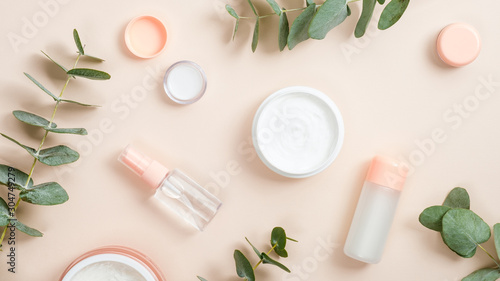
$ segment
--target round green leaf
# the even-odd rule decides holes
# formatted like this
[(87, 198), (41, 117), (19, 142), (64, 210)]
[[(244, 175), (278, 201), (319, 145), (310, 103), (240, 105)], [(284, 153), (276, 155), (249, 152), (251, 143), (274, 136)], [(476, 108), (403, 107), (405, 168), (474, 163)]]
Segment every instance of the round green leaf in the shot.
[(445, 243), (448, 247), (462, 257), (472, 257), (476, 251), (477, 245), (485, 242), (490, 238), (491, 234), (489, 226), (477, 215), (473, 212), (467, 209), (451, 209), (443, 216), (442, 225), (442, 236)]
[(271, 245), (274, 247), (275, 244), (277, 249), (285, 249), (286, 245), (286, 240), (287, 242), (285, 230), (281, 227), (274, 227), (271, 234)]
[(20, 192), (20, 196), (21, 200), (30, 203), (38, 205), (56, 205), (61, 204), (65, 202), (69, 199), (68, 195), (64, 189), (56, 182), (48, 182), (50, 183), (45, 183), (35, 186), (31, 189), (24, 190)]
[(453, 188), (450, 192), (443, 203), (444, 206), (448, 206), (452, 208), (457, 208), (470, 209), (470, 198), (468, 193), (465, 188), (458, 187)]
[(382, 30), (388, 29), (390, 27), (396, 23), (402, 16), (409, 4), (410, 0), (392, 0), (384, 9), (382, 13), (378, 24), (378, 28)]
[[(20, 190), (23, 189), (28, 179), (28, 175), (25, 173), (15, 168), (6, 165), (0, 164), (0, 184), (7, 186), (10, 184), (15, 188)], [(30, 178), (27, 188), (31, 188), (33, 185), (33, 180), (34, 179)]]
[(434, 230), (440, 232), (442, 229), (442, 220), (445, 213), (452, 209), (451, 208), (447, 206), (432, 206), (427, 208), (420, 214), (419, 218), (419, 222), (424, 226), (432, 230)]
[(498, 279), (500, 279), (500, 273), (498, 268), (485, 268), (473, 272), (473, 273), (462, 279), (462, 281), (494, 281)]
[(248, 260), (241, 251), (235, 249), (234, 254), (234, 258), (236, 267), (237, 275), (242, 278), (246, 278), (249, 281), (255, 281), (255, 276), (254, 271), (249, 261)]
[(66, 164), (74, 162), (79, 159), (79, 154), (75, 151), (68, 147), (63, 145), (57, 146), (41, 150), (38, 155), (38, 160), (42, 163), (51, 166), (57, 166)]
[(348, 15), (347, 4), (347, 0), (327, 0), (318, 10), (311, 22), (308, 31), (311, 38), (316, 39), (324, 39), (327, 33), (335, 27), (342, 23), (346, 19)]
[(312, 20), (316, 10), (316, 4), (311, 4), (294, 20), (290, 30), (290, 33), (288, 37), (288, 48), (291, 50), (298, 44), (303, 41), (307, 40), (309, 37), (309, 32), (308, 32), (310, 24)]

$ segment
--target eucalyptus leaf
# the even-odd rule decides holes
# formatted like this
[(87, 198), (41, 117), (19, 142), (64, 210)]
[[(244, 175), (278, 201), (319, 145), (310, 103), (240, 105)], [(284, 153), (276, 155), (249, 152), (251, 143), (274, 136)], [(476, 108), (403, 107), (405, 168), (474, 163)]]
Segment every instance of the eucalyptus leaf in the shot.
[(54, 123), (50, 123), (50, 121), (42, 117), (35, 114), (19, 110), (15, 110), (17, 111), (13, 111), (13, 115), (20, 121), (22, 122), (33, 126), (45, 128), (46, 126), (48, 129), (49, 123), (53, 129), (54, 128), (58, 126)]
[(424, 226), (432, 230), (434, 230), (440, 232), (442, 231), (442, 220), (445, 213), (452, 209), (451, 208), (447, 206), (432, 206), (427, 208), (420, 214), (419, 219), (420, 223)]
[(477, 245), (485, 242), (490, 238), (491, 234), (489, 226), (475, 213), (467, 209), (462, 209), (451, 209), (443, 216), (442, 225), (442, 236), (445, 243), (452, 251), (463, 257), (472, 257), (476, 251)]
[(277, 255), (281, 257), (286, 258), (288, 257), (288, 253), (286, 249), (282, 249), (276, 248), (274, 250)]
[(362, 12), (355, 29), (355, 37), (358, 38), (362, 37), (365, 33), (367, 29), (373, 14), (375, 6), (377, 0), (363, 0)]
[(287, 42), (289, 34), (289, 23), (286, 12), (282, 12), (280, 16), (279, 25), (279, 51), (283, 51), (287, 44)]
[(198, 276), (197, 277), (198, 279), (202, 281), (208, 281), (208, 280), (202, 277)]
[(233, 8), (228, 4), (226, 4), (225, 7), (229, 14), (236, 19), (237, 19), (241, 18), (239, 16)]
[(89, 107), (101, 107), (98, 105), (92, 105), (79, 102), (73, 100), (61, 99), (61, 102), (63, 102), (75, 104), (82, 106)]
[(349, 6), (349, 5), (346, 6), (347, 12), (347, 16), (351, 16), (352, 12)]
[(249, 4), (253, 12), (257, 17), (258, 15), (258, 14), (254, 5), (251, 0), (247, 0), (247, 1)]
[(234, 257), (236, 268), (237, 275), (242, 278), (246, 278), (249, 281), (255, 281), (255, 274), (253, 269), (249, 261), (248, 260), (241, 251), (235, 249), (234, 253)]
[(280, 16), (282, 13), (282, 11), (280, 7), (275, 0), (266, 0), (267, 2), (271, 7), (276, 14)]
[(256, 52), (255, 51), (257, 47), (259, 38), (260, 20), (261, 19), (257, 18), (256, 21), (254, 29), (253, 37), (252, 42), (252, 52)]
[(308, 39), (309, 37), (308, 29), (311, 22), (314, 16), (316, 9), (316, 4), (313, 3), (308, 6), (294, 21), (291, 27), (290, 32), (288, 39), (288, 48), (291, 50), (298, 44)]
[(36, 85), (46, 93), (51, 96), (54, 100), (54, 101), (58, 101), (60, 99), (53, 94), (46, 88), (34, 78), (32, 76), (25, 72), (24, 74)]
[(444, 206), (448, 206), (452, 208), (457, 208), (470, 209), (470, 198), (468, 193), (464, 188), (458, 187), (456, 187), (450, 191), (445, 200), (443, 203)]
[(93, 69), (83, 68), (75, 68), (68, 71), (67, 74), (70, 75), (74, 76), (81, 77), (93, 80), (107, 80), (111, 78), (111, 77), (108, 73), (101, 71)]
[(462, 281), (494, 281), (500, 279), (500, 273), (498, 268), (485, 268), (473, 272), (473, 273), (462, 279)]
[(86, 129), (82, 128), (45, 128), (46, 130), (54, 133), (65, 134), (86, 135), (88, 134), (88, 133)]
[(47, 54), (45, 52), (41, 51), (45, 56), (60, 68), (66, 73), (69, 70), (63, 66), (62, 65), (58, 63), (54, 60)]
[(10, 215), (9, 208), (7, 204), (1, 196), (0, 198), (0, 226), (7, 226), (9, 223)]
[(385, 0), (377, 0), (377, 2), (381, 5), (383, 5), (385, 2)]
[(44, 149), (39, 152), (38, 159), (41, 163), (51, 166), (57, 166), (71, 163), (77, 161), (79, 158), (79, 154), (75, 151), (68, 147), (64, 145), (60, 145), (50, 148)]
[(65, 202), (69, 199), (68, 195), (64, 189), (56, 182), (48, 182), (50, 183), (45, 183), (35, 186), (31, 189), (24, 190), (20, 192), (20, 198), (24, 201), (32, 204), (41, 205), (56, 205), (61, 204)]
[(104, 62), (105, 60), (98, 57), (87, 54), (85, 54), (84, 57), (89, 58), (96, 61), (100, 62)]
[(393, 25), (400, 19), (407, 8), (409, 4), (410, 0), (392, 0), (384, 9), (381, 14), (378, 25), (379, 30), (383, 30), (387, 29)]
[(274, 227), (271, 234), (271, 238), (270, 242), (273, 247), (276, 245), (276, 248), (281, 249), (285, 249), (287, 240), (285, 230), (281, 227)]
[(22, 232), (28, 235), (35, 237), (42, 237), (43, 235), (41, 232), (33, 228), (29, 227), (17, 220), (13, 220), (15, 221), (13, 223), (16, 228), (17, 229)]
[[(21, 190), (25, 189), (24, 187), (28, 180), (28, 175), (25, 173), (15, 168), (6, 165), (0, 164), (0, 184), (2, 185), (9, 186), (10, 183), (12, 187), (13, 187), (19, 190)], [(31, 188), (32, 187), (34, 183), (32, 178), (31, 177), (28, 183), (27, 188)]]
[(249, 239), (245, 237), (246, 240), (250, 245), (253, 249), (256, 254), (259, 258), (260, 259), (262, 258), (261, 255), (260, 251), (248, 240)]
[(232, 38), (234, 40), (235, 37), (239, 27), (239, 21), (241, 20), (237, 19), (235, 23), (235, 25)]
[(498, 256), (500, 259), (500, 223), (498, 223), (493, 226), (494, 242), (497, 254), (497, 258)]
[(306, 0), (307, 7), (308, 6), (309, 6), (313, 4), (315, 4), (314, 0)]
[(18, 145), (27, 151), (33, 157), (38, 159), (37, 154), (36, 156), (36, 151), (35, 149), (28, 146), (22, 144), (16, 140), (4, 134), (0, 133), (0, 135), (1, 135), (6, 138)]
[(86, 54), (84, 52), (84, 49), (81, 42), (80, 38), (76, 29), (75, 30), (74, 28), (73, 33), (74, 40), (80, 54), (82, 55)]
[(286, 266), (271, 258), (265, 253), (261, 253), (262, 258), (262, 262), (265, 264), (269, 264), (274, 265), (289, 273), (291, 272)]
[(335, 27), (342, 23), (346, 19), (348, 15), (347, 6), (347, 0), (326, 0), (323, 5), (319, 8), (311, 22), (309, 28), (309, 36), (314, 39), (324, 39), (327, 33)]

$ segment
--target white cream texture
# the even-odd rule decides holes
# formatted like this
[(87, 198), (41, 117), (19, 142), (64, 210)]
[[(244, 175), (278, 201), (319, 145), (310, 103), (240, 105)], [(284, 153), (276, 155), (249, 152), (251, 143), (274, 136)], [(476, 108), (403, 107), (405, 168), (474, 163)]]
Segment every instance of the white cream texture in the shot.
[(280, 170), (293, 174), (309, 173), (324, 166), (332, 155), (336, 142), (335, 130), (336, 126), (336, 118), (330, 107), (321, 99), (311, 94), (297, 92), (280, 96), (270, 101), (262, 112), (256, 127), (258, 145), (262, 154), (269, 163)]
[(171, 95), (178, 99), (183, 101), (190, 100), (198, 96), (203, 89), (204, 81), (203, 77), (199, 71), (195, 67), (188, 64), (179, 64), (170, 71), (166, 82)]
[(76, 273), (70, 281), (146, 281), (146, 279), (136, 270), (132, 267), (123, 263), (114, 261), (100, 261), (86, 266)]

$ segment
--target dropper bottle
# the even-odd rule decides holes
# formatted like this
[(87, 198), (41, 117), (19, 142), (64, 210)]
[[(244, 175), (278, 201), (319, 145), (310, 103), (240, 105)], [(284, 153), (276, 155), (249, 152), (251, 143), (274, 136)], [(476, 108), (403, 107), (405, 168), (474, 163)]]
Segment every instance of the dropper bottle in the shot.
[(182, 172), (176, 169), (170, 171), (163, 165), (138, 151), (129, 144), (121, 153), (118, 160), (143, 179), (149, 187), (156, 189), (154, 198), (160, 201), (171, 209), (197, 229), (202, 231), (215, 215), (222, 204), (220, 200)]

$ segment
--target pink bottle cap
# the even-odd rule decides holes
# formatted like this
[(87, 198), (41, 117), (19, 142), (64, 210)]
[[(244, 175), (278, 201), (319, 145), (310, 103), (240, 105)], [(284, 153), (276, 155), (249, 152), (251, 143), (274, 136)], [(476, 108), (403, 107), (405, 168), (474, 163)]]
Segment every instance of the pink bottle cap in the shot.
[(158, 18), (151, 16), (141, 16), (133, 19), (127, 26), (125, 32), (125, 42), (128, 49), (135, 55), (141, 58), (151, 58), (157, 56), (165, 49), (167, 40), (167, 31), (165, 25)]
[(456, 23), (446, 26), (440, 33), (437, 40), (437, 51), (440, 58), (447, 64), (451, 66), (458, 67), (464, 66), (474, 61), (479, 54), (481, 47), (481, 41), (477, 31), (470, 25), (462, 23)]
[(390, 158), (382, 156), (375, 156), (372, 161), (366, 177), (366, 181), (372, 182), (379, 185), (388, 187), (397, 190), (402, 190), (407, 174), (406, 169), (403, 171), (401, 171), (400, 166), (396, 161)]
[(166, 167), (156, 161), (145, 155), (139, 152), (133, 147), (129, 144), (122, 152), (119, 157), (119, 161), (130, 169), (144, 180), (147, 184), (153, 188), (157, 188), (161, 183), (169, 171)]

